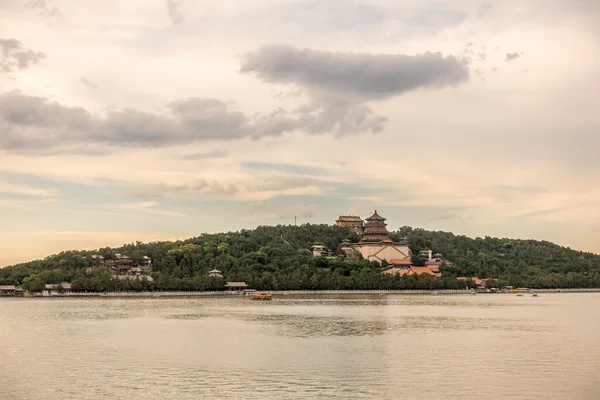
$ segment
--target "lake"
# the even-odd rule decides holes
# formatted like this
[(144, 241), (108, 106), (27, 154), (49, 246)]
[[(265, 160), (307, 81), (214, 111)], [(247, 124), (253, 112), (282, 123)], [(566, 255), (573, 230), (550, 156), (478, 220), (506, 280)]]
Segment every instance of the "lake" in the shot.
[(215, 398), (277, 399), (600, 399), (600, 294), (541, 293), (539, 297), (502, 294), (474, 295), (313, 295), (275, 296), (271, 302), (253, 302), (245, 297), (165, 299), (50, 299), (0, 298), (0, 399), (192, 399)]

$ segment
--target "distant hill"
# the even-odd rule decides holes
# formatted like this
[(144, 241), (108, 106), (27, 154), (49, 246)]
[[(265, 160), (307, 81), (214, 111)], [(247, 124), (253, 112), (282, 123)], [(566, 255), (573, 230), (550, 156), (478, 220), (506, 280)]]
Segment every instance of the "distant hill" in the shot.
[[(414, 254), (430, 249), (439, 253), (452, 262), (453, 267), (442, 267), (442, 278), (437, 279), (427, 276), (390, 277), (381, 275), (379, 263), (364, 260), (356, 261), (313, 257), (309, 249), (317, 241), (341, 256), (340, 245), (345, 238), (357, 242), (358, 236), (344, 228), (327, 225), (306, 224), (301, 226), (260, 226), (253, 230), (203, 235), (183, 241), (128, 244), (118, 248), (104, 248), (94, 251), (68, 251), (39, 260), (20, 264), (0, 269), (0, 284), (21, 284), (30, 288), (49, 283), (71, 282), (74, 290), (102, 291), (117, 290), (211, 290), (223, 288), (223, 281), (245, 281), (249, 286), (260, 290), (339, 289), (437, 289), (473, 286), (472, 281), (458, 281), (456, 277), (498, 278), (497, 284), (541, 288), (600, 287), (600, 256), (563, 247), (544, 241), (491, 238), (471, 238), (446, 232), (437, 232), (405, 227), (389, 234), (392, 240), (407, 239)], [(120, 281), (111, 279), (110, 271), (99, 267), (92, 255), (101, 255), (109, 259), (119, 252), (137, 261), (148, 255), (153, 260), (152, 281)], [(222, 271), (223, 279), (208, 277), (208, 271), (214, 269)]]

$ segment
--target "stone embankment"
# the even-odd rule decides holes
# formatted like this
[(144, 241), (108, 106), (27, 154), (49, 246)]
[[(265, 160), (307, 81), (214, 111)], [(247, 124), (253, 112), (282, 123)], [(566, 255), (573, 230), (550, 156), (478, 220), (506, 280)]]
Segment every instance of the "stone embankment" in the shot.
[[(371, 295), (376, 294), (393, 294), (416, 295), (430, 295), (434, 294), (445, 295), (449, 295), (453, 294), (460, 295), (471, 294), (475, 291), (468, 289), (449, 290), (301, 290), (279, 291), (267, 291), (275, 295), (332, 295), (355, 294)], [(226, 297), (238, 296), (242, 293), (234, 292), (225, 292), (221, 291), (213, 292), (188, 292), (181, 291), (157, 292), (110, 292), (102, 293), (80, 292), (74, 292), (50, 297), (97, 297), (122, 298), (126, 297), (133, 298), (198, 297), (207, 297), (211, 296)], [(581, 288), (579, 289), (535, 289), (531, 292), (546, 293), (587, 293), (600, 292), (600, 288)], [(500, 292), (496, 294), (504, 294)]]

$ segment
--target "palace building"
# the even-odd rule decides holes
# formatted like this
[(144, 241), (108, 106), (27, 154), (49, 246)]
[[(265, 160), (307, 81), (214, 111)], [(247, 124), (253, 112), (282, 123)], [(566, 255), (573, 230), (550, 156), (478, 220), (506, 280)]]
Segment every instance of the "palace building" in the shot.
[[(357, 252), (361, 254), (363, 258), (371, 261), (386, 262), (405, 260), (404, 262), (410, 262), (412, 254), (406, 241), (394, 242), (389, 239), (388, 232), (386, 227), (385, 218), (381, 217), (375, 209), (374, 214), (365, 220), (364, 226), (361, 233), (362, 239), (357, 243), (352, 243), (346, 242), (342, 245), (342, 249), (348, 254), (353, 252)], [(339, 224), (337, 220), (335, 225)], [(354, 217), (359, 219), (361, 217)]]
[(349, 229), (358, 235), (362, 235), (363, 229), (363, 220), (358, 216), (340, 216), (336, 221), (336, 226), (344, 227)]

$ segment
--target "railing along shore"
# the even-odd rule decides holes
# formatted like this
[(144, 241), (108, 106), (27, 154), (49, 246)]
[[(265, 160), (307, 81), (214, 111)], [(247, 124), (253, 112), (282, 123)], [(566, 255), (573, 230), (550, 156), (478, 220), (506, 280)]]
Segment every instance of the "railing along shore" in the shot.
[[(48, 297), (108, 297), (112, 298), (125, 297), (203, 297), (212, 296), (227, 297), (241, 295), (237, 292), (215, 291), (153, 291), (137, 292), (129, 291), (127, 292), (74, 292), (51, 296)], [(470, 294), (475, 292), (470, 289), (450, 289), (428, 290), (412, 290), (407, 289), (403, 290), (285, 290), (281, 291), (277, 290), (265, 291), (275, 295), (329, 295), (352, 294), (409, 294), (413, 295), (426, 294), (437, 294), (441, 295), (458, 294)], [(600, 288), (570, 288), (568, 289), (531, 289), (532, 292), (543, 293), (589, 293), (600, 292)], [(496, 294), (504, 294), (500, 292)]]

